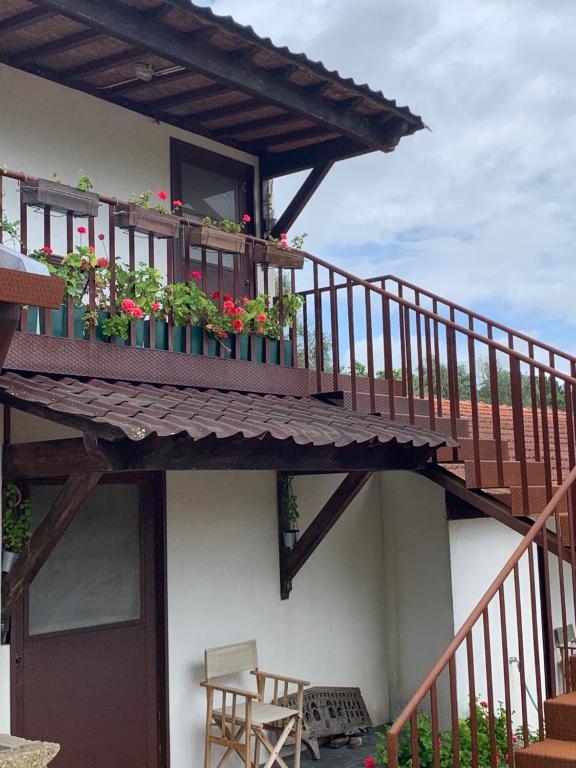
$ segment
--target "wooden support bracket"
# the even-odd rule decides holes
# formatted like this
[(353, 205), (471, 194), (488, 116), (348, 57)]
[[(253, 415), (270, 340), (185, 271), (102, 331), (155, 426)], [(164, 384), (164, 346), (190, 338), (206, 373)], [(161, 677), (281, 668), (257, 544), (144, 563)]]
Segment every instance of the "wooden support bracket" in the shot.
[(102, 473), (98, 472), (81, 474), (72, 474), (67, 479), (58, 495), (23, 550), (14, 567), (2, 582), (2, 617), (6, 618), (10, 615), (19, 599), (31, 583), (75, 516), (79, 508), (100, 480)]
[(286, 507), (285, 495), (282, 493), (284, 477), (289, 473), (277, 472), (278, 515), (279, 550), (280, 554), (280, 590), (282, 599), (288, 599), (292, 586), (292, 581), (300, 570), (371, 477), (374, 472), (366, 471), (349, 472), (291, 550), (284, 546), (283, 539), (283, 532), (288, 529), (288, 513)]
[(277, 222), (274, 226), (270, 234), (272, 237), (279, 238), (280, 234), (289, 230), (333, 166), (333, 161), (328, 161), (314, 166)]

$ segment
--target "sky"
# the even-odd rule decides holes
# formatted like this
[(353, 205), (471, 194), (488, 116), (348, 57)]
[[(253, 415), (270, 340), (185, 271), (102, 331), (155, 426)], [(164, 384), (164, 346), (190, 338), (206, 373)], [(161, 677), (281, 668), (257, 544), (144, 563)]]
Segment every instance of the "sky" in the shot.
[[(571, 0), (270, 0), (196, 0), (253, 27), (257, 33), (321, 61), (329, 68), (369, 85), (420, 115), (431, 130), (403, 139), (393, 154), (373, 154), (337, 163), (291, 231), (309, 233), (306, 249), (364, 278), (390, 272), (576, 354), (576, 236), (576, 121), (575, 54), (576, 4)], [(278, 215), (303, 177), (299, 175), (277, 182), (275, 200)]]

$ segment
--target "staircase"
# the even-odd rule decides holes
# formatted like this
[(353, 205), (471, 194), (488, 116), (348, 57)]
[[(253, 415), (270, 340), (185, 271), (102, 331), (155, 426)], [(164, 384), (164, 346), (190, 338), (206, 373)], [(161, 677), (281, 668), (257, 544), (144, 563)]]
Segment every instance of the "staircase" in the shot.
[[(554, 644), (554, 630), (560, 628), (566, 638), (568, 625), (576, 621), (576, 358), (397, 278), (385, 276), (365, 281), (310, 255), (314, 271), (314, 288), (301, 292), (304, 299), (303, 345), (313, 393), (343, 392), (345, 405), (455, 438), (459, 448), (441, 448), (425, 474), (471, 506), (522, 533), (523, 540), (410, 701), (387, 733), (388, 767), (484, 768), (515, 764), (516, 768), (576, 768), (576, 660), (558, 683), (559, 649)], [(510, 656), (518, 654), (520, 704), (513, 715)], [(505, 736), (496, 728), (498, 700), (503, 699)], [(479, 695), (486, 698), (487, 718), (481, 722), (476, 708)], [(527, 673), (534, 669), (535, 681), (530, 680), (536, 714), (526, 694)], [(468, 710), (466, 747), (460, 744), (464, 710)], [(343, 308), (347, 315), (347, 327), (340, 321)]]

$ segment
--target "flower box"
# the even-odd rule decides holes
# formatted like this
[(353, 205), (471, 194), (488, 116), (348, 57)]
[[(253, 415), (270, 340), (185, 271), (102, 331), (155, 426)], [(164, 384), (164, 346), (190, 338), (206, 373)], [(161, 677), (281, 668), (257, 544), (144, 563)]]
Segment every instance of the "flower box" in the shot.
[(245, 236), (240, 233), (229, 232), (212, 227), (204, 225), (197, 227), (190, 227), (190, 245), (200, 247), (204, 247), (211, 250), (237, 254), (243, 254), (245, 250)]
[(165, 214), (149, 208), (143, 208), (133, 203), (116, 205), (114, 213), (117, 225), (121, 228), (126, 229), (132, 229), (140, 233), (147, 234), (153, 234), (160, 238), (172, 238), (178, 235), (180, 224), (180, 218), (171, 214)]
[(291, 248), (283, 248), (274, 244), (254, 243), (254, 261), (258, 263), (265, 263), (277, 267), (295, 269), (302, 269), (304, 264), (304, 254), (299, 250)]
[[(51, 337), (67, 337), (68, 313), (68, 307), (64, 305), (57, 310), (51, 309)], [(73, 307), (73, 338), (78, 339), (84, 339), (84, 322), (85, 308), (81, 307)], [(39, 317), (40, 333), (46, 335), (45, 313), (41, 312)]]
[(99, 198), (97, 194), (80, 190), (74, 187), (51, 180), (43, 179), (21, 181), (22, 202), (27, 205), (41, 208), (50, 207), (51, 211), (63, 213), (71, 212), (74, 217), (94, 217), (98, 214)]

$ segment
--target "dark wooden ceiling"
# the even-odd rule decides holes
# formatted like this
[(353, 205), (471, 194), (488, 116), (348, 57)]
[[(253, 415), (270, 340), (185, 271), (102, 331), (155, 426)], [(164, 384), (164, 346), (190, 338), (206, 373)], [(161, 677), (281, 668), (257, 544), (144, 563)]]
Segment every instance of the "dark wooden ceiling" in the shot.
[[(184, 0), (4, 0), (0, 5), (0, 62), (53, 80), (156, 119), (208, 137), (261, 157), (265, 176), (275, 176), (375, 150), (392, 151), (402, 137), (423, 129), (422, 119), (365, 85), (359, 85), (300, 54), (273, 45), (270, 40), (258, 37), (251, 29)], [(146, 65), (154, 74), (149, 83), (137, 78), (136, 65)]]

